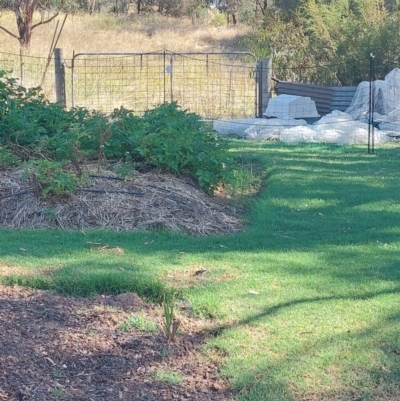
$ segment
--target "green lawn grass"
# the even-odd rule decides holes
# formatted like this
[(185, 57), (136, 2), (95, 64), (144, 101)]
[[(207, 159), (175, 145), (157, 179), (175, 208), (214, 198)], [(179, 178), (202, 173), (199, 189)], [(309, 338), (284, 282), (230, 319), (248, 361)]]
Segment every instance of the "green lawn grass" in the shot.
[[(393, 146), (378, 149), (375, 155), (366, 155), (366, 148), (329, 145), (290, 145), (233, 141), (232, 150), (247, 160), (256, 161), (263, 166), (267, 176), (266, 186), (261, 193), (247, 203), (245, 213), (246, 229), (238, 234), (219, 237), (196, 238), (162, 232), (140, 233), (125, 233), (41, 231), (0, 231), (0, 265), (4, 281), (47, 287), (77, 295), (132, 290), (151, 299), (159, 299), (163, 286), (171, 282), (179, 285), (181, 295), (199, 316), (217, 318), (218, 326), (204, 348), (205, 354), (221, 359), (221, 371), (237, 390), (236, 398), (241, 401), (356, 400), (399, 400), (400, 394), (400, 148)], [(100, 252), (92, 242), (123, 248), (124, 254)], [(193, 286), (193, 273), (200, 268), (208, 270)], [(188, 277), (192, 285), (186, 285)]]

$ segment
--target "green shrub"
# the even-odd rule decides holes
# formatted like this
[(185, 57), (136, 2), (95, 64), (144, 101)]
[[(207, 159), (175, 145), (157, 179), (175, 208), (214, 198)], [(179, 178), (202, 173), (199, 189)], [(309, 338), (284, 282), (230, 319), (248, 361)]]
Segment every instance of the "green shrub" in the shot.
[(29, 90), (17, 84), (17, 79), (8, 77), (6, 71), (0, 70), (0, 118), (6, 115), (13, 110), (18, 109), (26, 104), (26, 102), (30, 99), (36, 98), (38, 90), (38, 88), (34, 88)]
[(179, 109), (176, 103), (170, 103), (146, 112), (143, 118), (147, 134), (143, 139), (138, 151), (144, 157), (146, 161), (153, 164), (163, 170), (178, 174), (186, 173), (195, 178), (203, 189), (208, 190), (213, 189), (220, 182), (226, 181), (228, 177), (228, 168), (232, 162), (228, 149), (227, 142), (216, 135), (216, 133), (200, 120), (199, 116)]
[(80, 180), (78, 176), (71, 172), (64, 171), (62, 163), (45, 160), (38, 160), (31, 164), (28, 170), (42, 196), (46, 197), (49, 196), (69, 196), (73, 194), (77, 187)]
[(1, 146), (0, 147), (0, 170), (4, 170), (15, 167), (19, 165), (21, 161), (20, 160), (17, 156), (12, 153), (7, 149)]
[(218, 13), (215, 14), (210, 21), (210, 25), (218, 27), (227, 25), (227, 18), (226, 14), (218, 12)]
[(84, 108), (64, 109), (59, 105), (46, 101), (38, 89), (28, 90), (17, 85), (15, 80), (7, 77), (5, 73), (0, 70), (0, 125), (0, 145), (9, 150), (2, 152), (2, 165), (8, 166), (18, 163), (18, 157), (24, 161), (35, 161), (33, 171), (43, 195), (70, 195), (75, 189), (78, 181), (72, 173), (63, 171), (61, 163), (72, 163), (76, 168), (78, 174), (82, 173), (80, 164), (92, 160), (97, 161), (99, 169), (105, 160), (117, 160), (130, 163), (134, 166), (141, 166), (145, 165), (176, 174), (187, 174), (193, 177), (205, 191), (209, 191), (214, 189), (218, 184), (229, 180), (232, 160), (228, 151), (227, 142), (219, 137), (208, 125), (201, 121), (199, 116), (180, 109), (176, 103), (164, 104), (152, 110), (147, 111), (142, 117), (135, 116), (128, 110), (121, 108), (108, 115), (98, 111), (90, 111)]

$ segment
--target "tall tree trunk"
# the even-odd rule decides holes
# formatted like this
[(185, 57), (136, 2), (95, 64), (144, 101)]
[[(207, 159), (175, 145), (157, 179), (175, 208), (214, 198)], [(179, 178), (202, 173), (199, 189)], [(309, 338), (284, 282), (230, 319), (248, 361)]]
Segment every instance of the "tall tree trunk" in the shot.
[(33, 14), (37, 6), (36, 0), (28, 2), (27, 7), (22, 8), (19, 3), (14, 4), (14, 12), (16, 16), (17, 27), (19, 36), (19, 40), (21, 47), (25, 51), (29, 50), (32, 33), (33, 18)]

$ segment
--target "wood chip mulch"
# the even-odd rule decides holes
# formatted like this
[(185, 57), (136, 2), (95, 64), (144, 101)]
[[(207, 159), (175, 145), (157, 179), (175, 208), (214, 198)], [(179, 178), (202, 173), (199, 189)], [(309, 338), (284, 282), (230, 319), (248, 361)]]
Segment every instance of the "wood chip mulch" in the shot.
[[(204, 341), (202, 322), (187, 318), (182, 321), (181, 331), (175, 343), (168, 344), (159, 332), (150, 333), (131, 328), (124, 332), (120, 326), (133, 313), (140, 314), (161, 324), (162, 319), (160, 307), (146, 304), (136, 295), (130, 293), (113, 296), (99, 296), (91, 299), (66, 297), (48, 292), (16, 287), (0, 286), (0, 401), (48, 400), (105, 401), (111, 400), (148, 401), (179, 400), (204, 401), (232, 401), (232, 392), (218, 374), (218, 369), (214, 362), (208, 361), (197, 349)], [(161, 371), (173, 372), (183, 379), (179, 385), (162, 379), (156, 373)]]

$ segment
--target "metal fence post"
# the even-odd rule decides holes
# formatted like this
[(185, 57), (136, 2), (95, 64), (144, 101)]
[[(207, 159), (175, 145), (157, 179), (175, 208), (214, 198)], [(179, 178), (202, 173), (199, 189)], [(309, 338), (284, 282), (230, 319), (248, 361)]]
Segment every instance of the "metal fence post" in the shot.
[(272, 84), (271, 85), (272, 77), (272, 60), (269, 58), (264, 58), (259, 61), (259, 72), (258, 76), (259, 80), (258, 82), (259, 88), (259, 98), (258, 117), (261, 118), (267, 107), (269, 100), (271, 96)]
[(170, 67), (169, 65), (170, 71), (169, 69), (170, 77), (170, 98), (171, 104), (174, 100), (173, 93), (173, 57), (174, 57), (172, 52), (170, 55)]
[(55, 76), (56, 101), (56, 102), (60, 104), (64, 107), (66, 107), (66, 102), (65, 79), (65, 62), (63, 54), (63, 50), (59, 48), (55, 48), (54, 51)]
[(370, 71), (369, 94), (369, 107), (368, 130), (368, 154), (374, 154), (374, 117), (375, 95), (374, 91), (375, 87), (375, 69), (374, 56), (371, 52), (370, 57)]

